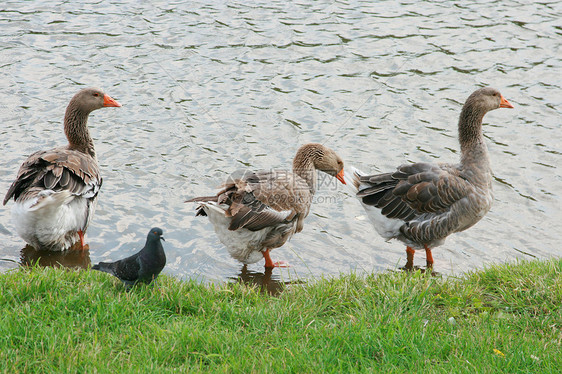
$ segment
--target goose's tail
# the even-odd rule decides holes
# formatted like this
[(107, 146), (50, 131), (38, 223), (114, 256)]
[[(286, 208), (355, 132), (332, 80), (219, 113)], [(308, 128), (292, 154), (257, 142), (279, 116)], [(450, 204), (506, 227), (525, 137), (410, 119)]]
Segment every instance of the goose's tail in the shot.
[(348, 166), (344, 174), (344, 178), (346, 182), (346, 185), (350, 191), (355, 195), (358, 191), (367, 186), (362, 186), (360, 180), (361, 176), (365, 175), (364, 173), (352, 166)]

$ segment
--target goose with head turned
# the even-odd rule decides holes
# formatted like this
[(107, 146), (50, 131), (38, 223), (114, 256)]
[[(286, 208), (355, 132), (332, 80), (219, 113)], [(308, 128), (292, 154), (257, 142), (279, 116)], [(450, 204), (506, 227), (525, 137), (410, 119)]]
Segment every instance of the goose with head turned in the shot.
[(4, 206), (12, 197), (15, 202), (12, 208), (12, 218), (17, 232), (26, 242), (37, 249), (59, 251), (66, 250), (79, 241), (80, 248), (84, 249), (84, 234), (93, 215), (96, 200), (102, 181), (93, 142), (87, 126), (87, 122), (90, 112), (103, 107), (121, 107), (119, 103), (98, 88), (85, 88), (77, 93), (71, 100), (67, 107), (64, 119), (64, 131), (68, 141), (68, 145), (44, 151), (38, 151), (27, 158), (21, 166), (15, 180), (10, 187), (4, 199)]
[(198, 202), (197, 215), (208, 216), (220, 240), (227, 248), (232, 257), (245, 264), (255, 263), (264, 257), (266, 269), (278, 266), (287, 266), (282, 262), (272, 262), (269, 251), (282, 246), (294, 233), (299, 233), (303, 229), (304, 219), (308, 215), (317, 183), (317, 169), (337, 178), (341, 182), (345, 184), (342, 159), (331, 149), (316, 143), (309, 143), (300, 147), (294, 159), (292, 172), (285, 170), (242, 171), (231, 175), (215, 196), (193, 198), (187, 202)]
[(377, 232), (386, 240), (397, 239), (406, 244), (407, 260), (405, 269), (412, 270), (415, 249), (426, 249), (426, 267), (433, 268), (433, 259), (431, 249), (443, 243), (448, 235), (465, 230), (477, 223), (491, 208), (493, 198), (492, 191), (492, 175), (488, 152), (482, 132), (482, 121), (485, 114), (489, 111), (500, 108), (514, 108), (496, 89), (485, 87), (477, 90), (468, 97), (462, 109), (458, 125), (459, 141), (461, 149), (461, 159), (459, 164), (445, 164), (417, 163), (400, 165), (396, 171), (374, 175), (366, 175), (355, 169), (349, 183), (353, 187)]

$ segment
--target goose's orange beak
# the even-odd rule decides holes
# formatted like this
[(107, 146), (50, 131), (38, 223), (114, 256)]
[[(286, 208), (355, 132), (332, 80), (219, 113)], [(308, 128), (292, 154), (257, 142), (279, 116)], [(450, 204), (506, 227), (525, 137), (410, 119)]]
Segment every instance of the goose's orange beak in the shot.
[(501, 108), (514, 108), (512, 104), (507, 100), (502, 96), (504, 95), (499, 95), (501, 96), (500, 107)]
[(344, 177), (344, 169), (343, 169), (338, 173), (336, 174), (336, 178), (343, 184), (345, 185), (346, 183)]
[(121, 107), (122, 105), (118, 102), (105, 93), (104, 95), (104, 99), (103, 106), (106, 107)]

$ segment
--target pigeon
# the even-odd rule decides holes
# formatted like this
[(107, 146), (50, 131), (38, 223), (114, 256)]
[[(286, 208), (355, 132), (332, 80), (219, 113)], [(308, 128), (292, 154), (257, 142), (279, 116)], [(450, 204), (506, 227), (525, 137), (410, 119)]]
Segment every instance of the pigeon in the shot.
[(91, 269), (109, 273), (120, 279), (128, 288), (140, 282), (149, 284), (155, 280), (166, 264), (166, 256), (161, 242), (163, 233), (162, 229), (155, 227), (150, 230), (147, 236), (147, 240), (145, 246), (137, 253), (129, 257), (113, 262), (101, 262)]

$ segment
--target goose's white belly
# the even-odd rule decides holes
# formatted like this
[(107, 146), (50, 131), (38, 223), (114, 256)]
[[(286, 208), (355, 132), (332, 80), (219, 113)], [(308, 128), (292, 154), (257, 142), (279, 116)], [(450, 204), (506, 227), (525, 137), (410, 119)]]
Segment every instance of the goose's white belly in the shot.
[(374, 227), (378, 234), (386, 240), (396, 238), (401, 235), (400, 228), (405, 222), (399, 219), (391, 219), (386, 217), (381, 213), (381, 209), (368, 205), (361, 203), (369, 219), (372, 223)]
[[(231, 217), (226, 217), (223, 209), (212, 202), (201, 203), (208, 216), (220, 241), (227, 249), (230, 255), (235, 259), (245, 264), (250, 264), (255, 263), (263, 259), (263, 255), (261, 251), (264, 250), (262, 243), (272, 229), (268, 227), (257, 231), (253, 231), (243, 228), (238, 229), (234, 231), (228, 229), (231, 221)], [(225, 204), (224, 209), (228, 208)]]
[[(363, 203), (360, 197), (359, 200), (365, 211), (369, 219), (372, 223), (378, 234), (386, 240), (389, 240), (400, 236), (400, 228), (405, 222), (399, 219), (389, 219), (382, 214), (380, 209)], [(360, 183), (359, 178), (364, 173), (352, 166), (349, 166), (344, 175), (344, 179), (346, 180), (346, 187), (355, 195), (359, 190), (369, 187), (367, 185)]]
[(22, 202), (16, 202), (12, 208), (12, 218), (17, 232), (26, 242), (39, 249), (64, 250), (73, 245), (79, 238), (77, 231), (86, 229), (88, 222), (88, 218), (92, 216), (95, 204), (84, 198), (72, 195), (66, 191), (57, 192), (49, 191), (42, 191), (38, 197)]
[[(364, 204), (360, 197), (359, 200), (373, 226), (379, 235), (386, 240), (397, 239), (414, 249), (424, 249), (423, 245), (414, 242), (405, 237), (401, 232), (400, 229), (405, 223), (405, 221), (398, 219), (388, 218), (381, 213), (381, 209), (373, 206)], [(359, 178), (363, 173), (351, 165), (349, 173), (345, 173), (347, 185), (355, 195), (360, 190), (370, 186), (360, 183)]]

